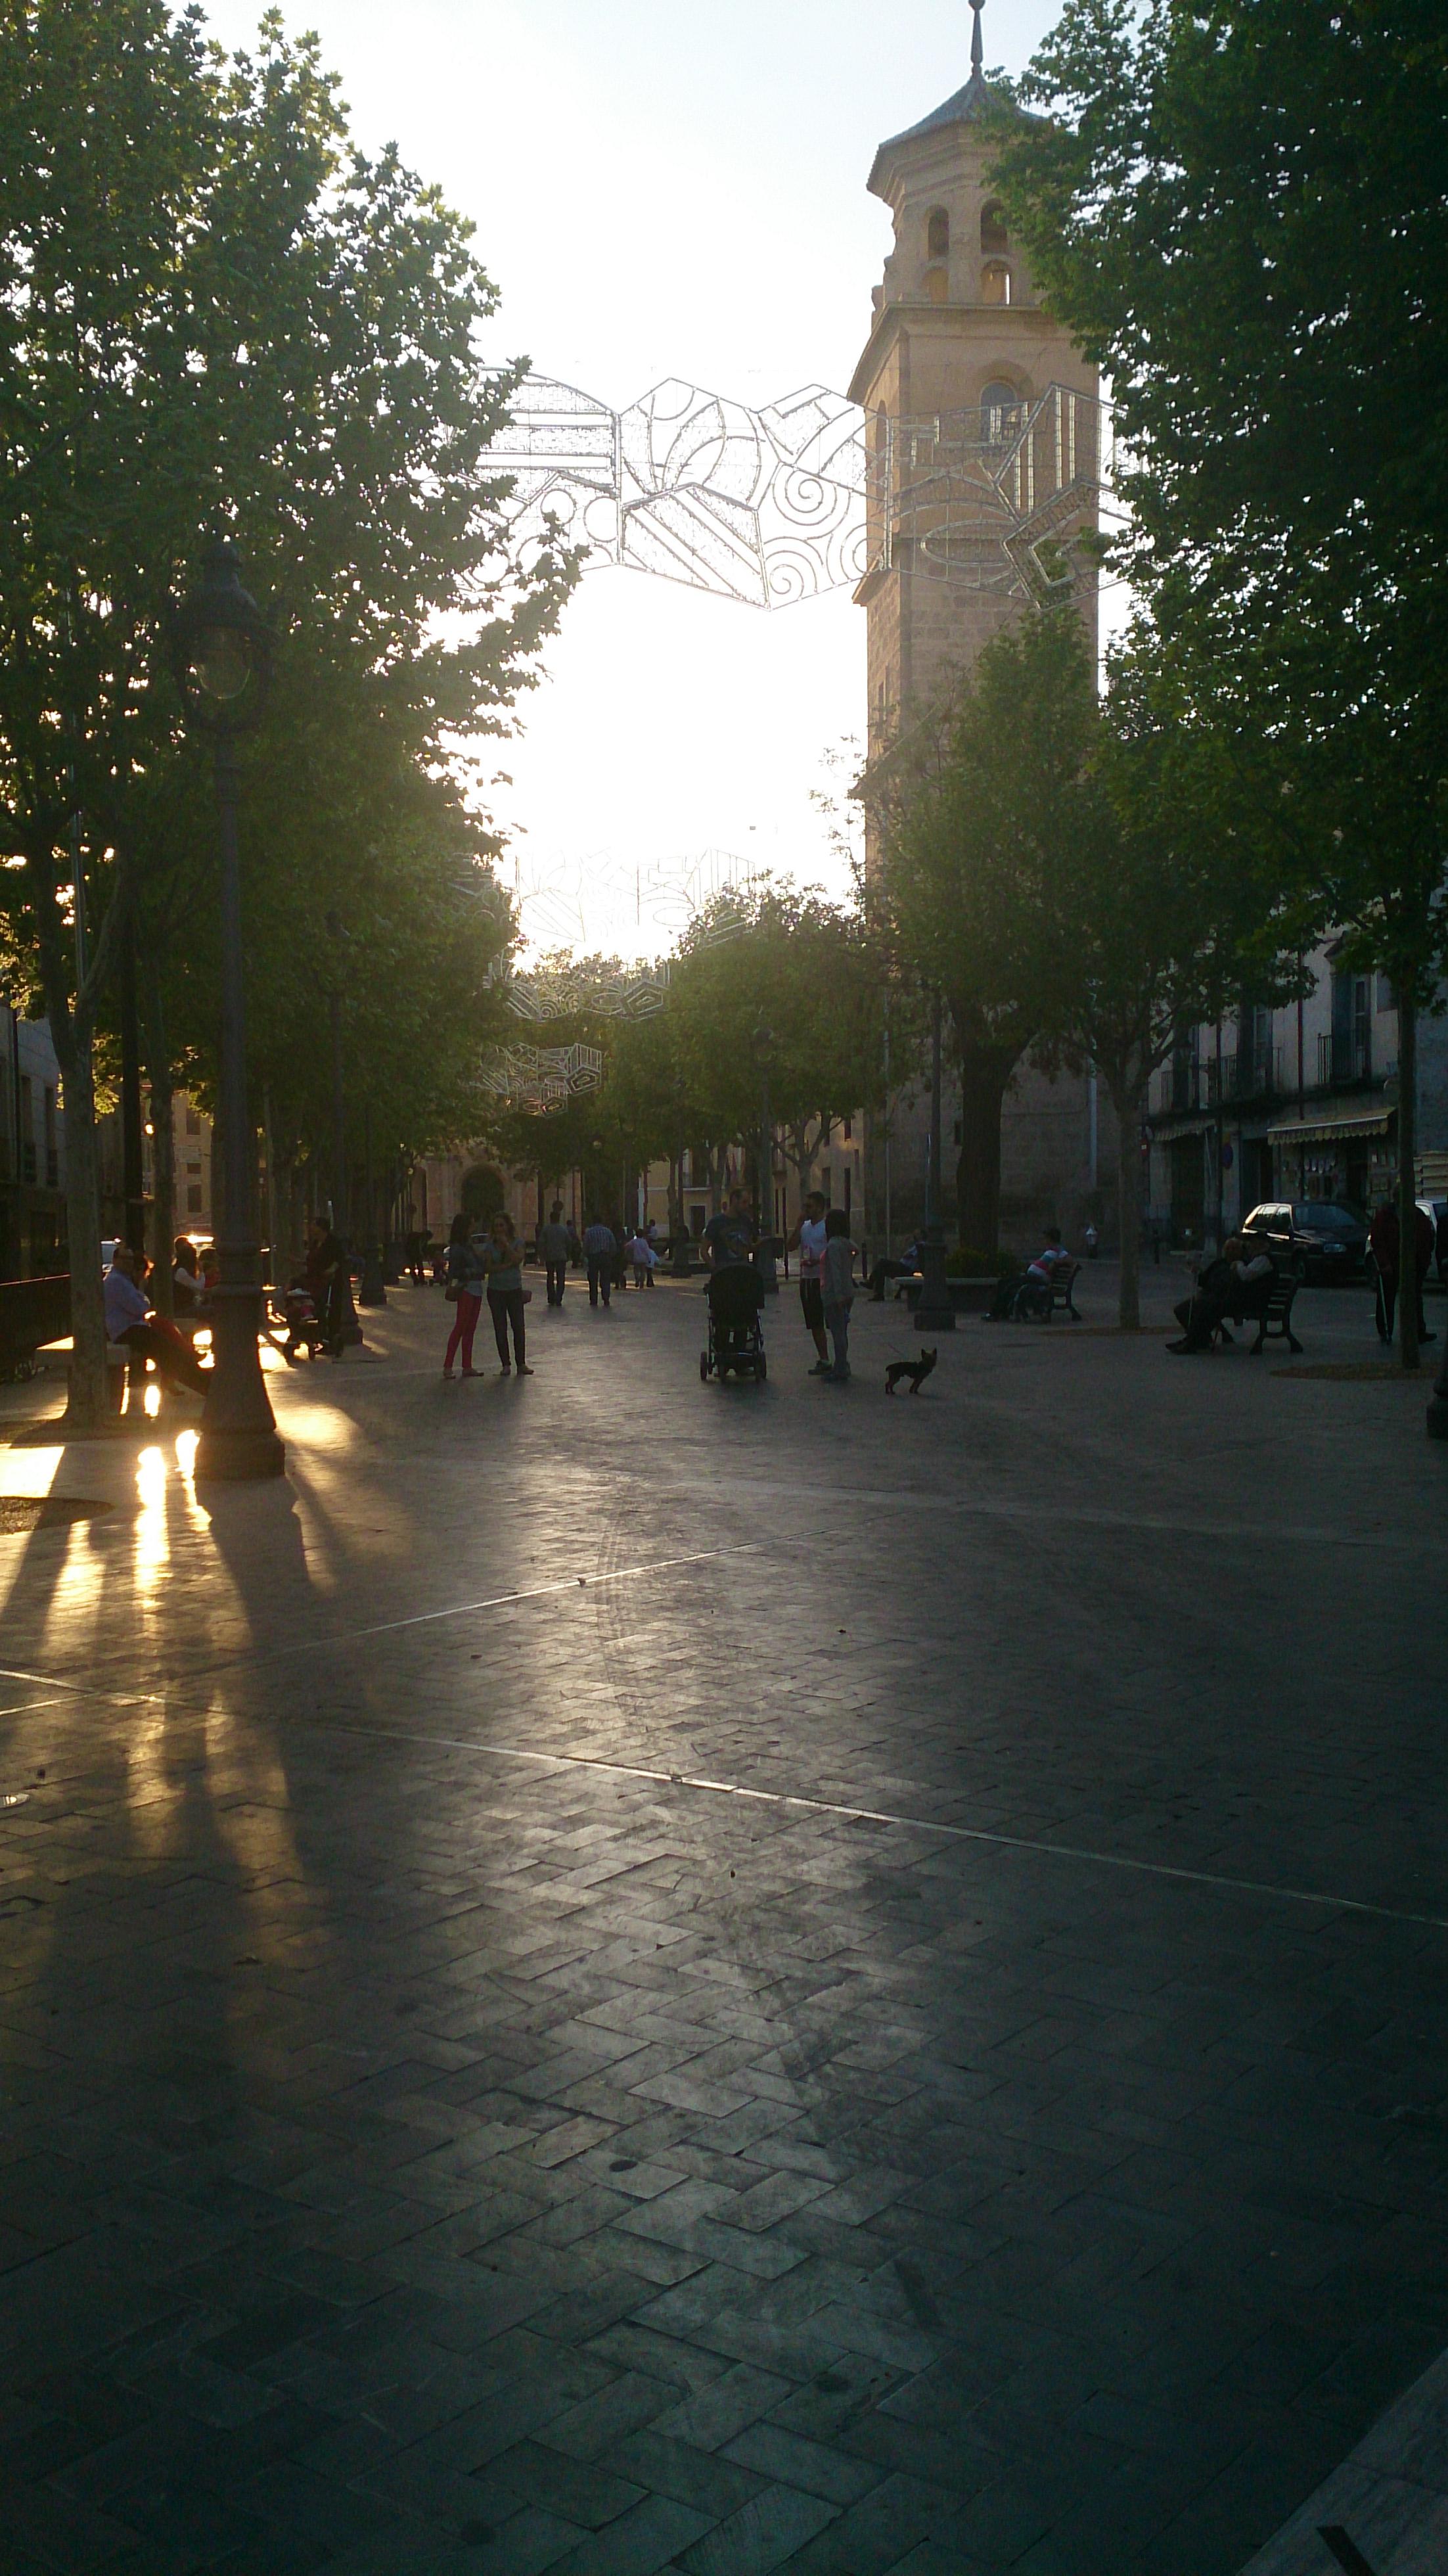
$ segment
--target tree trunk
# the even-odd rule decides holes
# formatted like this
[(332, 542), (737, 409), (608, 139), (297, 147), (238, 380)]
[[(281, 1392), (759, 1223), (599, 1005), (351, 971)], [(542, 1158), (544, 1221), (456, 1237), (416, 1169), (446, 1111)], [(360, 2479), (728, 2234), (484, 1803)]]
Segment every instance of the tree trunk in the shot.
[(1147, 1086), (1145, 1082), (1106, 1076), (1107, 1089), (1118, 1121), (1118, 1155), (1117, 1194), (1120, 1271), (1118, 1319), (1120, 1330), (1133, 1332), (1140, 1329), (1140, 1161), (1136, 1145)]
[(149, 1093), (153, 1140), (153, 1230), (152, 1253), (154, 1269), (149, 1292), (157, 1313), (169, 1318), (174, 1313), (173, 1248), (175, 1230), (174, 1099), (168, 1068), (153, 1060), (150, 1070)]
[(1398, 1056), (1398, 1198), (1399, 1244), (1398, 1316), (1400, 1357), (1404, 1371), (1416, 1371), (1420, 1361), (1418, 1322), (1419, 1279), (1417, 1259), (1416, 1130), (1417, 1001), (1415, 984), (1404, 974), (1398, 982), (1399, 1051)]
[(1003, 1095), (1022, 1050), (962, 1035), (959, 1021), (952, 1010), (961, 1105), (961, 1141), (956, 1164), (956, 1241), (993, 1257), (998, 1247), (1000, 1214), (1001, 1114)]

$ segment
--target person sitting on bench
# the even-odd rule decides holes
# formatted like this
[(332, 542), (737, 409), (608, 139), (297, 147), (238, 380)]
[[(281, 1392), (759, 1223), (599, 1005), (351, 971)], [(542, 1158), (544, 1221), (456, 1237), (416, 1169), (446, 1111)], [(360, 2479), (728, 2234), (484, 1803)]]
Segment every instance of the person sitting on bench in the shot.
[(1270, 1252), (1237, 1235), (1227, 1238), (1219, 1256), (1202, 1269), (1194, 1295), (1173, 1309), (1183, 1328), (1182, 1338), (1169, 1342), (1166, 1349), (1177, 1355), (1207, 1350), (1228, 1318), (1241, 1323), (1249, 1313), (1261, 1314), (1276, 1271)]
[(1049, 1315), (1053, 1281), (1060, 1269), (1072, 1267), (1072, 1255), (1064, 1248), (1060, 1227), (1052, 1225), (1046, 1228), (1043, 1249), (1029, 1264), (1016, 1290), (1011, 1309), (1012, 1315), (1019, 1318), (1031, 1313)]
[(917, 1275), (920, 1270), (920, 1256), (918, 1243), (912, 1242), (906, 1249), (903, 1258), (884, 1257), (877, 1259), (868, 1276), (867, 1285), (872, 1302), (884, 1302), (886, 1287), (890, 1282)]
[(188, 1343), (174, 1325), (168, 1325), (155, 1315), (135, 1278), (136, 1258), (130, 1247), (117, 1243), (103, 1281), (104, 1314), (108, 1341), (122, 1345), (135, 1356), (143, 1371), (146, 1360), (152, 1361), (161, 1377), (171, 1379), (197, 1394), (204, 1394), (207, 1380)]

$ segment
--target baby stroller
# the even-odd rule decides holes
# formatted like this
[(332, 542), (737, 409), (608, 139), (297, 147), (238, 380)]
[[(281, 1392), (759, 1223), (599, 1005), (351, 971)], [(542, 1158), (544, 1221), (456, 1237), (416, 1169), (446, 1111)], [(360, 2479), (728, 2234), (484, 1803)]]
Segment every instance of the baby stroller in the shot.
[(285, 1343), (279, 1342), (275, 1333), (266, 1336), (283, 1354), (290, 1364), (294, 1364), (299, 1349), (305, 1349), (310, 1357), (315, 1358), (329, 1346), (325, 1325), (318, 1316), (311, 1292), (299, 1282), (293, 1282), (283, 1293), (279, 1310), (287, 1335)]
[(768, 1372), (760, 1317), (765, 1292), (752, 1266), (733, 1264), (712, 1274), (706, 1288), (708, 1311), (708, 1346), (700, 1355), (700, 1377), (705, 1383), (715, 1373), (722, 1381), (730, 1372), (762, 1383)]

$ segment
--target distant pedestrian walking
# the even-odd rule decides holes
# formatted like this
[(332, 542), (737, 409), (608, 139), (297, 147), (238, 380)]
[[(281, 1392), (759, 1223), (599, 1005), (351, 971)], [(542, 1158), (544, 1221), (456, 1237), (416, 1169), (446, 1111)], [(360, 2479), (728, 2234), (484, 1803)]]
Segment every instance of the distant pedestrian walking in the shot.
[(481, 1247), (470, 1237), (468, 1218), (461, 1211), (452, 1221), (446, 1251), (446, 1298), (456, 1309), (443, 1363), (444, 1378), (453, 1377), (455, 1360), (461, 1350), (463, 1378), (478, 1374), (473, 1365), (473, 1343), (482, 1305), (484, 1269)]
[(789, 1238), (787, 1249), (798, 1248), (800, 1301), (804, 1323), (813, 1340), (816, 1356), (810, 1375), (823, 1375), (830, 1369), (830, 1357), (823, 1315), (821, 1277), (826, 1238), (827, 1203), (824, 1194), (816, 1190), (806, 1196), (803, 1216)]
[(547, 1305), (560, 1308), (563, 1304), (570, 1250), (571, 1229), (563, 1220), (561, 1202), (554, 1201), (548, 1221), (539, 1227), (537, 1241), (539, 1256), (545, 1268)]
[(590, 1307), (597, 1309), (601, 1297), (604, 1308), (610, 1307), (614, 1271), (618, 1250), (616, 1238), (611, 1228), (595, 1215), (586, 1227), (583, 1238), (583, 1247), (586, 1258)]
[(510, 1216), (501, 1209), (490, 1220), (489, 1236), (482, 1250), (487, 1274), (487, 1296), (503, 1375), (513, 1373), (508, 1350), (510, 1326), (517, 1375), (533, 1374), (526, 1361), (525, 1313), (526, 1294), (521, 1273), (521, 1251)]
[(635, 1289), (654, 1288), (654, 1273), (657, 1257), (647, 1236), (641, 1230), (636, 1230), (626, 1247), (633, 1269)]
[(854, 1294), (853, 1270), (857, 1251), (849, 1235), (849, 1220), (843, 1208), (831, 1208), (825, 1218), (825, 1241), (822, 1261), (821, 1284), (823, 1318), (833, 1346), (833, 1367), (826, 1373), (833, 1383), (846, 1383), (851, 1375), (848, 1352), (849, 1323)]

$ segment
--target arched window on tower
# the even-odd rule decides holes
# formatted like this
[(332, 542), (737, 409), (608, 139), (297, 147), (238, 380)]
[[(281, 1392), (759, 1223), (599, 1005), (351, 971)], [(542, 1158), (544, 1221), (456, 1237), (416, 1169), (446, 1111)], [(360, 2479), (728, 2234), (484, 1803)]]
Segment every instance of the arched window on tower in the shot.
[(988, 448), (999, 449), (1009, 446), (1019, 434), (1026, 408), (1016, 388), (1000, 380), (986, 384), (981, 397), (981, 425), (983, 442)]
[(981, 275), (981, 300), (984, 304), (1003, 306), (1011, 303), (1011, 275), (1008, 265), (1003, 260), (989, 260), (984, 264)]
[(1008, 233), (1003, 211), (998, 203), (988, 202), (982, 210), (980, 226), (980, 245), (983, 252), (988, 254), (1003, 252), (1008, 248)]
[(937, 207), (928, 214), (926, 232), (926, 257), (930, 262), (948, 259), (950, 247), (950, 221), (948, 212)]
[(926, 271), (925, 283), (928, 300), (934, 304), (942, 305), (948, 301), (949, 282), (947, 269), (942, 266), (936, 266)]

